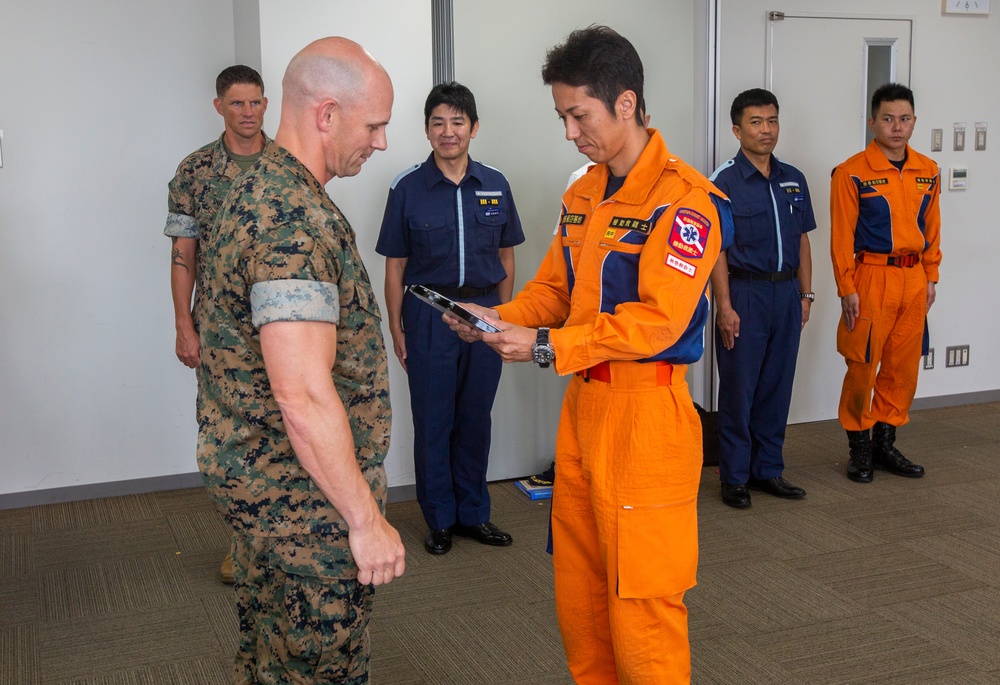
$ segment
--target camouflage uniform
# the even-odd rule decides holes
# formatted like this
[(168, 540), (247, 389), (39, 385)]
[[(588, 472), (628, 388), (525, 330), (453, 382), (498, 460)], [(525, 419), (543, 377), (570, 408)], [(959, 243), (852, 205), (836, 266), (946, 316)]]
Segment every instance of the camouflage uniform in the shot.
[[(187, 156), (179, 165), (172, 180), (168, 183), (168, 214), (164, 230), (165, 235), (172, 238), (191, 238), (199, 240), (199, 249), (234, 181), (242, 172), (241, 168), (229, 155), (223, 141), (224, 132), (217, 140), (204, 146)], [(199, 321), (197, 314), (202, 286), (198, 285), (195, 292), (195, 324)], [(201, 249), (197, 258), (198, 272), (200, 273)], [(271, 141), (262, 131), (265, 146)]]
[(358, 465), (383, 510), (386, 482), (383, 461), (388, 448), (391, 420), (386, 352), (381, 333), (379, 310), (350, 225), (315, 178), (291, 154), (271, 142), (256, 165), (235, 183), (221, 210), (218, 224), (205, 243), (204, 273), (206, 318), (201, 331), (203, 379), (199, 391), (198, 464), (214, 501), (236, 531), (234, 562), (242, 635), (237, 664), (239, 682), (277, 683), (303, 677), (308, 682), (367, 683), (367, 623), (373, 588), (356, 583), (357, 569), (349, 548), (346, 523), (297, 461), (268, 381), (259, 342), (259, 327), (273, 321), (325, 321), (337, 325), (337, 354), (332, 378), (349, 417)]

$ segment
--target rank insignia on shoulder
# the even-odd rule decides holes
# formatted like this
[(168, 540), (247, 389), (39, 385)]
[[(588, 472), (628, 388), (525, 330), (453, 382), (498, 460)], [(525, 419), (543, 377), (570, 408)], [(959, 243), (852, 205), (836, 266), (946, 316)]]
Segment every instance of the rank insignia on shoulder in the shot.
[(561, 224), (582, 225), (586, 219), (586, 215), (582, 214), (573, 214), (567, 213), (562, 215), (560, 222)]
[(704, 215), (692, 209), (680, 208), (676, 212), (668, 242), (672, 248), (680, 254), (690, 258), (702, 258), (706, 249), (711, 223)]

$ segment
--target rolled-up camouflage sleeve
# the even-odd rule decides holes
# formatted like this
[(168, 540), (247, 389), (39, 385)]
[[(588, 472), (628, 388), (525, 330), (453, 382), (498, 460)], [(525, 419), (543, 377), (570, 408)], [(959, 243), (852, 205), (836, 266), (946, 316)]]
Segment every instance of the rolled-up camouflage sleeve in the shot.
[(199, 229), (195, 216), (195, 209), (193, 193), (191, 186), (192, 171), (186, 168), (186, 159), (178, 168), (173, 178), (168, 185), (167, 218), (164, 230), (164, 235), (177, 238), (199, 238)]
[(170, 237), (183, 238), (199, 238), (198, 226), (194, 217), (175, 213), (168, 213), (163, 235)]
[(338, 285), (339, 266), (329, 247), (329, 241), (317, 240), (315, 233), (319, 229), (308, 224), (286, 224), (271, 228), (258, 238), (246, 253), (241, 267), (246, 269), (244, 279), (249, 286), (252, 323), (257, 328), (274, 321), (322, 321), (337, 324), (341, 315), (340, 295)]
[(258, 282), (252, 286), (250, 295), (252, 322), (256, 328), (275, 321), (322, 321), (336, 324), (339, 320), (339, 296), (336, 284), (318, 281), (294, 279)]

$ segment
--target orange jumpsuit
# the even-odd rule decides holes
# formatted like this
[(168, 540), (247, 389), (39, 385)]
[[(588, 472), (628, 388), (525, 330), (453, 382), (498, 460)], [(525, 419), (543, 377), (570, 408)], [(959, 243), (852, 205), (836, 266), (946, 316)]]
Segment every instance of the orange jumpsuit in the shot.
[(839, 410), (840, 423), (848, 431), (865, 431), (879, 421), (895, 426), (905, 425), (916, 388), (926, 317), (927, 282), (937, 282), (940, 256), (939, 170), (934, 161), (908, 147), (902, 172), (894, 167), (874, 141), (864, 150), (835, 168), (831, 183), (831, 252), (839, 297), (858, 293), (861, 311), (853, 331), (848, 332), (842, 316), (838, 329), (837, 346), (847, 363)]
[(685, 382), (686, 365), (701, 357), (709, 303), (705, 288), (726, 233), (732, 237), (732, 221), (727, 200), (704, 176), (670, 154), (660, 134), (650, 128), (651, 139), (622, 186), (611, 198), (602, 201), (608, 178), (607, 165), (597, 165), (565, 192), (559, 228), (535, 278), (509, 303), (496, 308), (505, 321), (528, 326), (551, 326), (556, 370), (561, 374), (575, 373), (564, 399), (557, 440), (552, 525), (557, 613), (570, 671), (577, 683), (688, 683), (690, 679), (690, 659), (684, 591), (694, 586), (697, 563), (697, 495), (702, 458), (701, 427)]

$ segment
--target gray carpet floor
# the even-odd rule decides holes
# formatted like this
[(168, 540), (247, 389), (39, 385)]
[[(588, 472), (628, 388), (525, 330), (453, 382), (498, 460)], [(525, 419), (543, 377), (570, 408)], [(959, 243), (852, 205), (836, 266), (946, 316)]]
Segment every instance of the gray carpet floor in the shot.
[[(909, 480), (879, 472), (870, 486), (845, 479), (846, 438), (835, 421), (791, 426), (786, 443), (786, 478), (808, 490), (807, 499), (790, 503), (755, 492), (752, 508), (739, 512), (721, 504), (716, 468), (705, 467), (699, 505), (701, 552), (698, 586), (688, 594), (695, 684), (974, 685), (1000, 682), (1000, 402), (914, 412), (911, 424), (899, 431), (898, 447), (928, 470), (925, 479)], [(231, 591), (218, 581), (218, 565), (228, 546), (228, 530), (200, 488), (0, 511), (0, 685), (102, 685), (223, 684), (237, 637)], [(549, 503), (528, 501), (511, 483), (492, 484), (493, 520), (514, 535), (514, 546), (498, 550), (457, 538), (452, 553), (434, 558), (421, 550), (425, 528), (416, 502), (390, 504), (389, 519), (399, 528), (408, 551), (406, 576), (378, 591), (372, 625), (374, 685), (540, 685), (569, 683), (554, 613), (551, 561), (544, 551)]]

